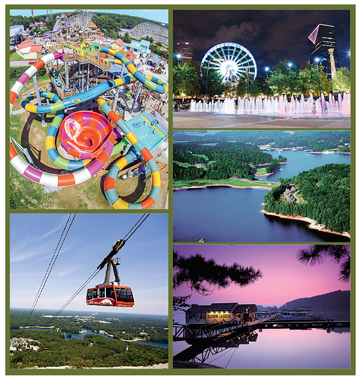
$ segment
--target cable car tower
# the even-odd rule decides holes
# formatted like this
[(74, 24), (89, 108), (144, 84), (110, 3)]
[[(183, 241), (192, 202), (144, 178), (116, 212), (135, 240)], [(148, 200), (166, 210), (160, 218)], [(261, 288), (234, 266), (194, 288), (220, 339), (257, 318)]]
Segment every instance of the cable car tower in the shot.
[[(86, 301), (88, 305), (121, 307), (134, 307), (134, 299), (132, 291), (130, 287), (120, 286), (120, 276), (117, 267), (120, 263), (120, 258), (115, 259), (114, 257), (125, 244), (125, 240), (119, 240), (115, 242), (111, 251), (103, 260), (97, 268), (97, 270), (100, 270), (106, 266), (105, 278), (103, 283), (87, 290)], [(113, 270), (115, 281), (110, 281), (111, 270)]]

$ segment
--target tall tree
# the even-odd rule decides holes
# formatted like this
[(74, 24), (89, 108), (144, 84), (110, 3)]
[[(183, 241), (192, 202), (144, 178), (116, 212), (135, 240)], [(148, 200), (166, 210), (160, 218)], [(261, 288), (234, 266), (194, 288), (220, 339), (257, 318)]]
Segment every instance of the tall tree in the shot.
[(327, 77), (327, 75), (324, 71), (324, 67), (320, 64), (319, 67), (313, 65), (308, 62), (304, 68), (300, 72), (298, 78), (298, 88), (301, 93), (307, 96), (311, 93), (315, 93), (318, 97), (320, 95), (320, 91), (326, 93), (330, 92), (330, 83)]
[[(230, 266), (217, 264), (213, 259), (207, 259), (199, 254), (193, 255), (188, 258), (181, 256), (178, 252), (174, 251), (173, 256), (173, 267), (174, 271), (173, 278), (173, 290), (186, 283), (193, 291), (205, 296), (211, 295), (216, 288), (226, 288), (232, 283), (236, 284), (243, 287), (253, 283), (257, 280), (262, 277), (261, 271), (252, 267), (245, 267), (235, 262)], [(178, 297), (174, 296), (173, 301), (174, 309), (178, 310), (182, 307), (189, 306), (186, 301), (190, 297)]]
[(216, 95), (221, 95), (225, 90), (225, 86), (222, 80), (221, 76), (216, 70), (212, 69), (207, 70), (207, 68), (203, 68), (202, 73), (202, 88), (201, 92), (205, 95), (207, 94), (208, 97), (212, 97)]
[(350, 253), (348, 245), (313, 245), (308, 248), (299, 250), (297, 258), (300, 262), (312, 266), (322, 263), (323, 259), (327, 256), (331, 258), (335, 263), (340, 264), (341, 268), (339, 275), (339, 280), (347, 283), (350, 279)]
[(281, 61), (272, 68), (271, 73), (269, 79), (269, 85), (272, 90), (275, 94), (281, 95), (285, 94), (290, 95), (291, 91), (293, 94), (299, 92), (298, 83), (299, 69), (295, 66), (289, 67), (289, 61), (285, 60)]
[(350, 72), (347, 68), (343, 67), (339, 68), (336, 72), (336, 77), (332, 79), (332, 83), (333, 91), (336, 92), (341, 92), (341, 93), (345, 92), (350, 93), (351, 89), (351, 79)]
[(201, 93), (200, 68), (200, 63), (195, 61), (191, 62), (185, 62), (180, 61), (177, 65), (177, 60), (174, 59), (173, 77), (174, 87), (176, 82), (176, 94), (180, 94), (183, 93), (188, 96), (197, 96)]
[(255, 79), (249, 78), (247, 76), (243, 76), (238, 79), (236, 86), (236, 95), (242, 97), (256, 97), (260, 95), (261, 91), (259, 85), (258, 78)]

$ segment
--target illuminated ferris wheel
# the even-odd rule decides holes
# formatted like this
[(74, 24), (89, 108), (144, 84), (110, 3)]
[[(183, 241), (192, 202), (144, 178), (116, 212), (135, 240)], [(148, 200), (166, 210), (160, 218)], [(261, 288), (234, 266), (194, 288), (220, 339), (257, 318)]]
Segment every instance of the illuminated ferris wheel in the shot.
[(239, 44), (228, 42), (230, 43), (222, 43), (215, 46), (208, 50), (202, 60), (200, 70), (202, 75), (202, 69), (215, 69), (221, 76), (224, 82), (234, 82), (242, 76), (248, 76), (254, 79), (257, 74), (257, 68), (255, 60), (251, 53), (246, 48)]

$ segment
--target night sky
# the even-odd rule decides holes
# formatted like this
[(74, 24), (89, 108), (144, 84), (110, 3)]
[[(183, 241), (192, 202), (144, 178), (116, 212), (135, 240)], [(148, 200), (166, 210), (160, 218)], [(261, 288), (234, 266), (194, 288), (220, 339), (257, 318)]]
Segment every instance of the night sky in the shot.
[(264, 67), (272, 66), (282, 60), (286, 59), (298, 65), (309, 60), (308, 37), (318, 24), (334, 25), (340, 66), (350, 68), (350, 59), (348, 55), (350, 47), (350, 11), (342, 10), (287, 10), (283, 11), (275, 10), (225, 10), (221, 11), (215, 10), (174, 10), (173, 18), (174, 28), (174, 45), (181, 41), (194, 43), (194, 49), (193, 60), (201, 61), (206, 52), (214, 45), (225, 42), (233, 42), (241, 44), (251, 52), (257, 62), (258, 70), (258, 75), (264, 75)]

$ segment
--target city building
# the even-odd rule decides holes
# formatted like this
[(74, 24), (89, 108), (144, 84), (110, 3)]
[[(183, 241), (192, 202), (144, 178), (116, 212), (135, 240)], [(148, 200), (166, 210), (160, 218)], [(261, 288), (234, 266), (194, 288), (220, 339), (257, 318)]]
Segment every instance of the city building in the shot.
[(181, 54), (181, 59), (184, 61), (191, 61), (193, 56), (193, 52), (194, 44), (189, 42), (177, 42), (175, 48), (175, 54)]
[(335, 34), (335, 30), (334, 26), (322, 24), (319, 24), (311, 33), (308, 38), (309, 42), (310, 60), (310, 64), (315, 64), (319, 63), (324, 67), (324, 71), (328, 76), (329, 78), (333, 77), (336, 73), (336, 69), (338, 69), (339, 65), (336, 41)]
[(193, 305), (185, 312), (186, 318), (186, 324), (191, 325), (210, 324), (215, 323), (235, 321), (242, 322), (247, 322), (255, 320), (255, 313), (257, 312), (257, 308), (255, 304), (222, 303), (213, 303), (210, 305)]

